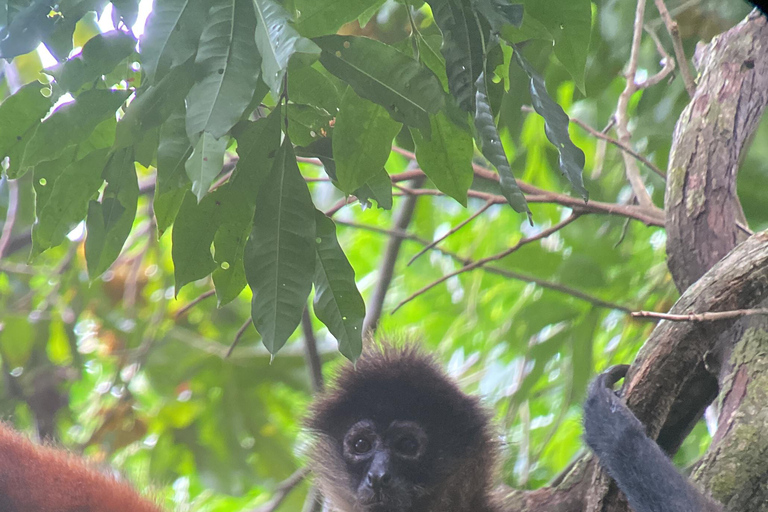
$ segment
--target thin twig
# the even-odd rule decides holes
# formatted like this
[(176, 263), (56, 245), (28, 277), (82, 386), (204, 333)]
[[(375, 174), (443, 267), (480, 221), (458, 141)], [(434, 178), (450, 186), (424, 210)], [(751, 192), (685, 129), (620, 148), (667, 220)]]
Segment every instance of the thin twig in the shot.
[[(655, 173), (665, 179), (666, 179), (665, 173), (658, 167), (645, 157), (630, 147), (626, 146), (619, 141), (608, 135), (603, 131), (599, 131), (580, 119), (574, 118), (570, 118), (571, 122), (581, 127), (591, 135), (597, 138), (605, 141), (628, 153), (635, 158), (640, 161)], [(534, 112), (533, 108), (529, 106), (523, 106), (522, 110), (526, 112)]]
[(226, 352), (224, 357), (226, 358), (230, 357), (240, 340), (249, 326), (252, 322), (250, 316), (241, 326), (238, 330), (232, 342)]
[(642, 311), (632, 312), (632, 316), (638, 318), (660, 319), (679, 322), (682, 321), (703, 322), (727, 320), (754, 315), (768, 315), (768, 308), (757, 308), (753, 309), (748, 309), (714, 312), (696, 313), (683, 315), (675, 314), (662, 313), (650, 311)]
[(251, 510), (251, 512), (274, 512), (283, 502), (293, 489), (295, 489), (308, 475), (310, 471), (307, 467), (302, 467), (297, 470), (290, 476), (278, 485), (273, 496), (268, 502), (261, 506)]
[(214, 295), (215, 295), (215, 290), (212, 289), (204, 292), (184, 306), (177, 311), (174, 316), (174, 320), (177, 321), (183, 316), (191, 309), (204, 300)]
[(442, 236), (432, 242), (427, 246), (422, 249), (410, 259), (406, 266), (410, 266), (414, 261), (439, 243), (460, 230), (465, 226), (487, 210), (487, 209), (495, 204), (493, 201), (487, 201), (480, 209)]
[(674, 52), (680, 69), (682, 78), (684, 82), (686, 90), (691, 98), (695, 92), (695, 82), (690, 69), (688, 61), (686, 57), (677, 22), (673, 20), (663, 0), (655, 0), (655, 4), (672, 40)]
[(421, 288), (399, 303), (392, 311), (393, 314), (404, 305), (454, 276), (474, 270), (491, 262), (500, 260), (518, 250), (525, 245), (545, 238), (560, 230), (577, 219), (581, 215), (577, 213), (573, 213), (569, 217), (547, 229), (537, 234), (530, 237), (523, 238), (511, 247), (497, 254), (476, 260), (470, 264), (464, 266), (456, 271), (449, 273)]
[(322, 362), (319, 356), (316, 337), (313, 329), (308, 307), (305, 307), (302, 315), (301, 324), (305, 347), (305, 357), (312, 384), (312, 388), (315, 393), (320, 392), (324, 386), (324, 382), (322, 372)]
[(657, 50), (662, 56), (663, 67), (660, 71), (645, 80), (645, 81), (638, 85), (639, 88), (643, 89), (651, 87), (659, 83), (675, 70), (675, 61), (666, 51), (656, 33), (646, 25), (645, 29), (655, 43)]
[[(646, 0), (638, 0), (637, 3), (629, 61), (625, 75), (625, 87), (619, 97), (615, 111), (616, 123), (616, 130), (619, 142), (626, 147), (631, 147), (631, 134), (629, 130), (629, 106), (631, 98), (638, 89), (636, 78), (643, 28), (643, 19)], [(625, 173), (640, 206), (644, 208), (652, 208), (654, 205), (641, 176), (636, 161), (627, 152), (622, 152), (625, 168)]]
[[(506, 278), (535, 284), (544, 288), (559, 292), (587, 302), (597, 307), (621, 311), (629, 314), (635, 309), (601, 299), (567, 286), (530, 275), (512, 271), (491, 265), (481, 267), (483, 271)], [(338, 225), (359, 229), (363, 229), (385, 235), (415, 242), (426, 246), (429, 241), (404, 231), (386, 229), (364, 224), (336, 219), (334, 222)], [(433, 250), (451, 258), (464, 266), (470, 265), (475, 261), (470, 258), (463, 257), (452, 251), (436, 246)]]

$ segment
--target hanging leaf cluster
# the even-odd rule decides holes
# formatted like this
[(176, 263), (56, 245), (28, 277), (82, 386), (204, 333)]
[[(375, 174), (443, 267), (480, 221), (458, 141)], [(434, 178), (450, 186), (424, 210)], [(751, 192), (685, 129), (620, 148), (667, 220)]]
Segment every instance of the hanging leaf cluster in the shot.
[[(114, 30), (93, 36), (78, 52), (73, 52), (73, 35), (78, 21), (91, 11), (101, 12), (111, 3), (104, 0), (6, 1), (0, 11), (0, 57), (11, 59), (44, 45), (59, 62), (45, 71), (52, 82), (26, 84), (0, 104), (0, 154), (9, 180), (32, 172), (36, 199), (32, 257), (61, 243), (74, 225), (86, 220), (85, 258), (91, 280), (102, 274), (118, 257), (132, 228), (141, 193), (136, 164), (156, 169), (152, 205), (159, 235), (172, 227), (172, 251), (177, 291), (190, 282), (212, 276), (220, 306), (231, 301), (248, 285), (252, 292), (252, 320), (269, 352), (276, 354), (296, 328), (313, 286), (315, 315), (329, 328), (344, 355), (353, 360), (361, 353), (364, 305), (351, 267), (337, 239), (334, 222), (316, 208), (295, 156), (318, 157), (337, 189), (357, 197), (364, 206), (392, 207), (392, 185), (384, 168), (394, 138), (405, 129), (413, 140), (418, 163), (437, 188), (466, 206), (476, 146), (499, 173), (501, 191), (515, 211), (530, 213), (501, 143), (488, 90), (493, 73), (490, 56), (509, 27), (520, 27), (527, 14), (523, 5), (506, 0), (427, 0), (428, 8), (443, 38), (439, 50), (413, 26), (410, 51), (364, 37), (335, 34), (345, 22), (368, 19), (382, 4), (381, 0), (293, 0), (289, 6), (277, 0), (157, 0), (139, 38), (131, 31), (139, 14), (139, 0), (111, 1)], [(568, 119), (531, 66), (515, 51), (517, 61), (530, 77), (534, 108), (545, 118), (547, 135), (560, 152), (560, 166), (574, 188), (586, 198), (581, 176), (585, 156), (568, 138)], [(223, 170), (227, 161), (237, 162), (230, 174)]]

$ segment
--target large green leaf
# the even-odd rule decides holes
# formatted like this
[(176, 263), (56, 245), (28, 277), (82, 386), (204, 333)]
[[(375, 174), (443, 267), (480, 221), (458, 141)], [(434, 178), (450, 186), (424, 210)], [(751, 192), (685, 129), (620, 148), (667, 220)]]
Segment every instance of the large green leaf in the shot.
[(103, 174), (107, 182), (100, 202), (90, 201), (86, 220), (87, 234), (85, 246), (85, 254), (89, 277), (92, 281), (106, 271), (119, 255), (131, 230), (136, 213), (139, 190), (132, 148), (124, 148), (111, 155)]
[(52, 30), (55, 20), (54, 16), (49, 16), (52, 7), (46, 2), (35, 1), (28, 2), (24, 9), (16, 13), (10, 23), (3, 27), (3, 34), (0, 40), (0, 58), (9, 59), (33, 51), (40, 43), (43, 36)]
[(386, 108), (394, 119), (420, 129), (428, 135), (430, 127), (429, 114), (436, 114), (444, 105), (444, 92), (438, 79), (429, 69), (407, 55), (383, 43), (362, 37), (332, 35), (315, 39), (316, 43), (322, 48), (321, 63), (332, 73), (349, 84), (357, 94)]
[(320, 49), (310, 40), (299, 35), (290, 23), (290, 17), (287, 11), (278, 3), (273, 0), (253, 0), (257, 21), (255, 38), (262, 60), (262, 77), (264, 81), (270, 88), (274, 97), (278, 98), (282, 90), (282, 84), (288, 65), (289, 61), (294, 54), (300, 54), (307, 63), (315, 60), (320, 53)]
[(193, 149), (186, 134), (185, 123), (185, 106), (184, 101), (176, 102), (176, 108), (162, 125), (160, 131), (160, 139), (157, 151), (157, 170), (155, 192), (153, 202), (153, 210), (156, 219), (158, 234), (161, 235), (173, 222), (179, 210), (186, 192), (191, 187), (185, 171), (185, 163), (191, 154)]
[(559, 167), (576, 191), (582, 196), (585, 202), (588, 198), (588, 192), (584, 186), (583, 179), (583, 171), (585, 163), (585, 156), (582, 150), (573, 143), (569, 135), (569, 127), (570, 119), (559, 104), (553, 100), (548, 93), (543, 79), (524, 58), (517, 48), (514, 54), (517, 62), (523, 68), (530, 78), (530, 90), (533, 106), (536, 112), (545, 119), (545, 133), (550, 142), (559, 150)]
[(461, 129), (451, 122), (445, 114), (441, 112), (431, 118), (431, 139), (426, 139), (418, 130), (410, 129), (415, 145), (415, 154), (420, 167), (432, 181), (438, 189), (454, 198), (464, 207), (467, 203), (467, 192), (472, 183), (474, 174), (472, 166), (472, 160), (474, 152), (474, 145), (471, 135), (466, 131)]
[(393, 139), (401, 129), (401, 125), (391, 119), (383, 107), (362, 98), (350, 87), (343, 96), (336, 121), (332, 140), (336, 179), (339, 187), (344, 192), (351, 193), (364, 184), (382, 169), (389, 156)]
[(224, 160), (224, 155), (229, 138), (225, 137), (217, 139), (212, 135), (207, 132), (204, 132), (193, 149), (193, 152), (185, 164), (186, 173), (192, 183), (192, 191), (199, 201), (207, 194), (214, 179), (218, 176), (222, 169)]
[(144, 70), (150, 82), (155, 82), (158, 78), (162, 78), (169, 69), (186, 61), (195, 54), (205, 20), (209, 5), (206, 0), (155, 0), (152, 11), (147, 21), (144, 33), (140, 41), (140, 53)]
[(252, 306), (252, 320), (270, 354), (275, 354), (285, 343), (298, 325), (312, 286), (312, 279), (315, 268), (315, 211), (307, 185), (298, 169), (290, 140), (286, 137), (275, 159), (270, 177), (265, 183), (257, 201), (253, 228), (246, 246), (244, 263), (247, 280), (253, 293)]
[(362, 349), (362, 326), (365, 315), (365, 305), (355, 283), (355, 273), (337, 240), (335, 223), (323, 213), (315, 210), (317, 240), (315, 245), (317, 256), (313, 281), (315, 286), (314, 309), (315, 314), (328, 328), (339, 344), (339, 351), (353, 362), (360, 356)]
[(475, 97), (474, 84), (484, 67), (484, 58), (483, 39), (478, 21), (468, 1), (459, 0), (428, 0), (434, 16), (435, 21), (443, 35), (443, 42), (441, 50), (446, 62), (446, 70), (448, 78), (449, 90), (458, 103), (460, 107), (466, 111), (472, 111)]
[(211, 8), (199, 45), (196, 61), (198, 71), (202, 76), (192, 88), (187, 97), (187, 132), (191, 140), (195, 140), (201, 132), (206, 131), (218, 139), (228, 132), (240, 118), (251, 100), (258, 79), (260, 60), (253, 33), (256, 22), (251, 0), (217, 0)]
[(39, 126), (26, 146), (22, 166), (33, 166), (42, 161), (55, 159), (62, 154), (67, 147), (79, 143), (88, 138), (98, 124), (111, 116), (114, 117), (116, 109), (123, 103), (130, 93), (129, 91), (120, 91), (93, 89), (82, 93), (75, 101), (64, 105), (59, 108)]
[(93, 82), (112, 71), (117, 64), (134, 52), (136, 45), (136, 39), (131, 35), (121, 31), (110, 31), (93, 37), (84, 45), (80, 54), (51, 68), (46, 69), (46, 73), (51, 74), (63, 90), (70, 92), (78, 91), (84, 85)]
[(485, 81), (485, 73), (481, 73), (476, 83), (476, 99), (475, 104), (476, 110), (474, 120), (481, 151), (488, 161), (496, 168), (499, 175), (502, 193), (514, 210), (518, 212), (531, 214), (524, 195), (518, 186), (513, 175), (494, 120), (494, 116), (488, 101), (487, 88)]
[(102, 175), (108, 152), (105, 148), (90, 153), (82, 159), (71, 163), (63, 170), (58, 178), (50, 185), (53, 189), (48, 196), (44, 206), (41, 210), (32, 231), (32, 239), (33, 243), (32, 256), (36, 256), (45, 250), (61, 243), (69, 231), (85, 217), (89, 200), (96, 193), (103, 182)]
[(194, 82), (194, 66), (189, 62), (174, 68), (155, 84), (143, 87), (136, 92), (135, 98), (131, 101), (117, 126), (115, 149), (131, 146), (142, 139), (147, 131), (163, 123), (179, 103), (184, 99)]
[[(41, 93), (46, 86), (36, 81), (23, 87), (13, 95), (4, 100), (0, 105), (0, 160), (12, 154), (21, 155), (42, 117), (49, 111), (53, 104), (54, 98), (45, 96)], [(20, 177), (23, 173), (19, 165), (19, 157), (11, 159), (7, 177), (13, 179)]]
[(299, 32), (307, 37), (312, 37), (336, 33), (339, 28), (346, 23), (354, 20), (372, 6), (380, 3), (374, 0), (294, 0), (295, 9), (299, 12), (296, 26)]
[(311, 105), (325, 109), (328, 113), (335, 113), (340, 101), (340, 93), (327, 74), (320, 72), (313, 66), (289, 66), (289, 88), (291, 101), (298, 104), (304, 104)]
[(554, 41), (554, 52), (558, 59), (573, 78), (578, 88), (584, 93), (584, 81), (586, 64), (592, 28), (592, 6), (590, 0), (518, 0), (524, 3), (526, 16), (536, 20), (546, 27)]
[(212, 276), (219, 305), (223, 305), (234, 299), (242, 290), (246, 284), (244, 264), (244, 248), (251, 230), (253, 215), (257, 196), (265, 180), (269, 178), (275, 155), (279, 148), (282, 118), (280, 114), (280, 110), (276, 109), (268, 118), (259, 120), (237, 134), (237, 150), (239, 158), (232, 180), (226, 185), (238, 194), (237, 203), (239, 208), (247, 210), (244, 215), (225, 220), (218, 230), (214, 239), (214, 259), (217, 265)]

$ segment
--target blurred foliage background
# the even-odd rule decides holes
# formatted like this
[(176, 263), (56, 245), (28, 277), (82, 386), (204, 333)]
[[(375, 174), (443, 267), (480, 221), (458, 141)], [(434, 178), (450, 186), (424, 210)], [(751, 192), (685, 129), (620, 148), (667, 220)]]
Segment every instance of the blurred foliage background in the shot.
[[(29, 174), (17, 181), (0, 180), (0, 222), (9, 240), (0, 264), (0, 416), (22, 430), (47, 432), (71, 450), (117, 468), (140, 488), (159, 497), (173, 511), (246, 511), (268, 502), (278, 485), (304, 464), (301, 419), (313, 392), (300, 328), (273, 361), (251, 324), (238, 334), (251, 313), (248, 289), (228, 305), (217, 309), (209, 277), (188, 285), (175, 297), (169, 232), (156, 239), (149, 196), (142, 194), (133, 230), (120, 257), (104, 275), (90, 283), (85, 269), (83, 225), (70, 232), (66, 242), (29, 261), (28, 233), (34, 221), (34, 198)], [(484, 207), (484, 200), (470, 198), (466, 209), (449, 197), (421, 196), (408, 225), (378, 331), (381, 336), (417, 340), (433, 350), (467, 391), (479, 393), (495, 412), (505, 452), (504, 480), (514, 487), (537, 488), (558, 474), (581, 450), (580, 403), (591, 376), (612, 363), (630, 362), (654, 324), (628, 316), (634, 310), (666, 311), (678, 297), (665, 265), (665, 230), (618, 216), (585, 214), (561, 230), (482, 268), (453, 276), (392, 312), (396, 305), (425, 286), (462, 267), (461, 260), (492, 256), (566, 218), (571, 210), (552, 203), (531, 204), (534, 226), (506, 205), (494, 205), (409, 265), (408, 261), (422, 249)], [(546, 80), (548, 90), (570, 116), (600, 130), (608, 124), (625, 81), (620, 73), (627, 62), (635, 3), (628, 0), (600, 0), (592, 3), (593, 21), (582, 91), (552, 49), (551, 41), (530, 41), (524, 53)], [(499, 127), (515, 176), (544, 190), (570, 191), (558, 169), (557, 153), (546, 138), (542, 119), (525, 108), (530, 102), (524, 73), (505, 56), (496, 73), (509, 74), (509, 89), (501, 95)], [(339, 240), (355, 271), (358, 286), (367, 303), (371, 300), (398, 207), (405, 200), (396, 192), (392, 211), (351, 204), (336, 212)], [(634, 149), (665, 170), (675, 120), (689, 99), (678, 76), (634, 95), (631, 109)], [(625, 204), (631, 197), (619, 150), (571, 124), (571, 138), (586, 153), (585, 184), (591, 200)], [(679, 23), (687, 55), (694, 55), (695, 46), (738, 22), (749, 8), (737, 0), (673, 0), (667, 5)], [(768, 123), (763, 122), (739, 174), (739, 194), (751, 229), (768, 228), (765, 192), (768, 181)], [(367, 12), (368, 23), (347, 23), (339, 33), (364, 35), (407, 48), (410, 24), (406, 4), (388, 0)], [(41, 50), (1, 63), (0, 98), (9, 94), (12, 84), (33, 82), (50, 62)], [(322, 323), (311, 318), (326, 378), (344, 361)], [(77, 47), (110, 25), (109, 12), (80, 19), (73, 38)], [(710, 439), (702, 422), (676, 457), (685, 466), (702, 453)], [(325, 211), (344, 196), (327, 181), (309, 180), (314, 203)], [(639, 72), (649, 76), (659, 69), (659, 57), (651, 38), (645, 38)], [(409, 2), (425, 36), (440, 39), (428, 8)], [(301, 511), (309, 485), (306, 481), (289, 495), (278, 511)], [(664, 179), (643, 168), (656, 205), (663, 206)], [(391, 175), (412, 169), (412, 160), (393, 151), (385, 167)], [(657, 12), (649, 5), (645, 23), (670, 47)], [(304, 178), (325, 178), (322, 167), (300, 162)], [(151, 4), (142, 1), (138, 24), (142, 23)], [(413, 148), (408, 136), (396, 140), (406, 151)]]

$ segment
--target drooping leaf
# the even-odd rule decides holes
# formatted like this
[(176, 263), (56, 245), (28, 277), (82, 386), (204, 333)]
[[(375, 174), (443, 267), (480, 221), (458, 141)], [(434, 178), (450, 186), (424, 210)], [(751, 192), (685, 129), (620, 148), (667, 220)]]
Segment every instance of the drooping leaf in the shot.
[(290, 60), (294, 54), (300, 54), (307, 64), (316, 59), (320, 53), (320, 49), (311, 40), (299, 35), (295, 28), (290, 24), (290, 17), (287, 11), (278, 3), (273, 0), (253, 0), (257, 20), (255, 40), (262, 59), (262, 77), (264, 81), (270, 88), (274, 97), (278, 98), (282, 90), (282, 83)]
[(186, 173), (192, 183), (192, 190), (199, 202), (208, 192), (213, 181), (220, 174), (224, 160), (224, 155), (228, 141), (228, 137), (223, 137), (217, 139), (207, 132), (204, 132), (195, 146), (193, 152), (185, 164)]
[(75, 101), (61, 106), (39, 126), (29, 141), (25, 149), (22, 165), (27, 166), (33, 166), (42, 161), (55, 159), (63, 153), (65, 149), (86, 139), (96, 127), (100, 123), (111, 116), (114, 117), (116, 109), (123, 103), (130, 93), (129, 91), (120, 91), (94, 89), (83, 92)]
[(590, 0), (547, 1), (535, 0), (517, 0), (525, 4), (526, 18), (534, 19), (542, 24), (552, 36), (554, 43), (554, 52), (558, 59), (573, 78), (580, 91), (584, 92), (584, 80), (592, 27), (592, 5)]
[(588, 198), (588, 192), (584, 186), (583, 179), (583, 173), (585, 162), (585, 156), (582, 150), (573, 143), (569, 135), (569, 127), (570, 119), (559, 104), (548, 94), (543, 78), (539, 75), (525, 59), (517, 49), (514, 54), (519, 65), (523, 68), (530, 78), (530, 90), (533, 106), (536, 112), (545, 119), (545, 132), (548, 139), (559, 151), (559, 167), (574, 188), (586, 202)]
[(191, 186), (185, 171), (185, 163), (191, 154), (193, 149), (186, 134), (185, 123), (185, 106), (183, 101), (177, 103), (177, 107), (162, 125), (160, 131), (160, 139), (157, 151), (157, 173), (153, 207), (157, 225), (158, 235), (162, 234), (173, 222), (179, 210), (186, 192)]
[(77, 92), (83, 85), (93, 82), (112, 71), (118, 63), (133, 53), (137, 43), (134, 37), (122, 31), (110, 31), (93, 37), (84, 45), (80, 54), (64, 62), (47, 69), (46, 73), (52, 74), (63, 90), (70, 92)]
[(492, 30), (499, 32), (505, 25), (511, 25), (518, 28), (522, 25), (524, 12), (524, 5), (517, 3), (513, 3), (508, 0), (472, 0), (474, 8), (484, 16), (491, 26)]
[(245, 215), (225, 221), (218, 230), (214, 239), (214, 259), (217, 266), (212, 275), (220, 307), (237, 297), (246, 284), (244, 264), (244, 248), (251, 230), (253, 215), (258, 194), (264, 183), (269, 177), (274, 159), (280, 145), (281, 121), (280, 109), (276, 109), (268, 118), (259, 120), (237, 135), (237, 150), (239, 159), (230, 183), (226, 185), (238, 194), (237, 205), (247, 211)]
[(208, 7), (208, 3), (204, 0), (155, 0), (152, 11), (147, 20), (145, 31), (140, 41), (140, 52), (142, 64), (150, 83), (154, 83), (165, 75), (169, 69), (186, 61), (195, 54), (205, 20)]
[(90, 201), (86, 220), (87, 236), (85, 244), (85, 254), (89, 277), (92, 281), (106, 271), (119, 255), (131, 230), (136, 213), (139, 190), (132, 147), (119, 150), (111, 156), (103, 174), (107, 182), (101, 201)]
[(196, 61), (198, 71), (202, 76), (191, 89), (187, 98), (187, 132), (191, 140), (195, 140), (200, 133), (206, 131), (218, 139), (225, 135), (240, 118), (250, 102), (258, 79), (260, 60), (253, 33), (256, 22), (251, 0), (216, 0), (211, 8), (199, 45)]
[(61, 243), (69, 231), (85, 217), (89, 200), (96, 193), (103, 182), (102, 173), (108, 154), (107, 149), (101, 149), (90, 153), (82, 159), (69, 164), (51, 186), (53, 187), (33, 227), (32, 236), (33, 245), (32, 256), (36, 256), (45, 250)]
[(353, 362), (359, 357), (362, 351), (362, 326), (365, 315), (365, 305), (355, 283), (355, 273), (337, 240), (335, 223), (323, 213), (315, 210), (317, 240), (315, 245), (317, 256), (313, 282), (315, 287), (314, 306), (314, 313), (328, 328), (339, 344), (339, 351)]
[(431, 118), (431, 139), (426, 139), (418, 130), (410, 129), (415, 145), (415, 154), (420, 167), (438, 189), (457, 200), (464, 207), (467, 203), (467, 192), (472, 183), (473, 177), (472, 159), (474, 151), (474, 145), (471, 135), (451, 122), (445, 114), (441, 112)]
[(116, 149), (130, 146), (141, 140), (146, 132), (152, 128), (160, 125), (166, 120), (178, 103), (184, 99), (194, 82), (194, 69), (190, 61), (182, 65), (175, 67), (154, 85), (150, 85), (143, 87), (136, 92), (136, 97), (131, 101), (117, 127), (116, 134)]
[(288, 132), (293, 142), (298, 146), (305, 146), (310, 145), (313, 141), (323, 137), (329, 132), (334, 119), (334, 116), (324, 109), (316, 107), (312, 105), (296, 104), (290, 104), (287, 108), (288, 120)]
[(461, 108), (468, 112), (472, 111), (475, 97), (474, 85), (484, 67), (483, 44), (483, 39), (477, 19), (468, 2), (461, 0), (428, 0), (436, 23), (443, 35), (443, 42), (441, 50), (446, 62), (446, 69), (450, 93), (456, 100)]
[(315, 237), (315, 211), (308, 188), (297, 166), (290, 139), (286, 137), (274, 161), (272, 172), (257, 200), (253, 227), (245, 249), (244, 263), (247, 281), (253, 293), (252, 306), (252, 317), (254, 325), (262, 337), (262, 341), (272, 355), (282, 347), (298, 325), (311, 289), (316, 257), (314, 249)]
[[(0, 105), (0, 160), (12, 153), (20, 156), (41, 120), (53, 105), (53, 98), (43, 96), (42, 91), (46, 86), (36, 81), (26, 85), (3, 101)], [(12, 159), (8, 171), (8, 177), (12, 179), (18, 178), (23, 174), (18, 157)]]
[(227, 195), (228, 190), (222, 187), (205, 196), (199, 203), (193, 194), (185, 193), (173, 226), (172, 235), (172, 257), (174, 265), (175, 295), (178, 295), (179, 291), (188, 283), (208, 276), (216, 267), (211, 254), (211, 245), (224, 215), (221, 211), (230, 206)]
[(112, 20), (113, 26), (118, 27), (120, 23), (121, 23), (127, 27), (133, 27), (137, 20), (139, 12), (139, 0), (111, 0), (113, 8), (112, 13)]
[(307, 0), (296, 0), (294, 4), (295, 8), (300, 14), (297, 20), (296, 28), (303, 35), (307, 37), (313, 37), (330, 34), (335, 34), (342, 25), (355, 19), (366, 11), (374, 3), (370, 0), (339, 0), (329, 1)]
[(291, 101), (298, 104), (302, 104), (311, 105), (325, 109), (328, 113), (335, 113), (340, 101), (340, 94), (335, 85), (326, 74), (320, 72), (312, 66), (297, 66), (293, 67), (289, 67), (289, 88)]
[(392, 120), (383, 107), (362, 98), (350, 87), (344, 94), (336, 120), (332, 141), (336, 176), (339, 188), (344, 192), (351, 193), (365, 183), (382, 169), (388, 158), (393, 140), (401, 128), (401, 124)]
[(365, 37), (343, 36), (334, 35), (317, 38), (316, 42), (323, 50), (320, 59), (322, 64), (332, 73), (349, 84), (359, 96), (383, 106), (396, 120), (420, 129), (429, 135), (429, 114), (436, 114), (444, 105), (444, 92), (438, 79), (430, 70), (412, 58), (383, 43)]
[(494, 120), (494, 116), (488, 101), (485, 79), (485, 74), (482, 72), (476, 83), (476, 98), (475, 102), (476, 110), (474, 120), (481, 151), (485, 157), (496, 168), (499, 175), (502, 193), (514, 210), (520, 213), (531, 214), (524, 195), (518, 186), (513, 175)]

